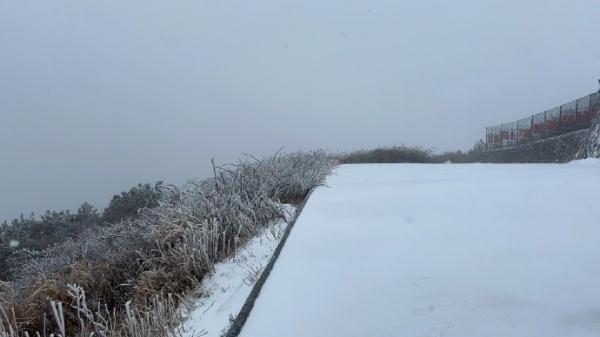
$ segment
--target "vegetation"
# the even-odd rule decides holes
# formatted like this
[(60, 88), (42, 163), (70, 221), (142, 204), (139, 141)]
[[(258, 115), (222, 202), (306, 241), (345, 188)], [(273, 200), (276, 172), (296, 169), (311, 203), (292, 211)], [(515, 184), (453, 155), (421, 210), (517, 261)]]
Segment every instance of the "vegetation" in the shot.
[(363, 163), (444, 163), (448, 162), (457, 163), (466, 163), (476, 161), (476, 154), (484, 150), (485, 146), (481, 139), (473, 148), (466, 152), (459, 151), (453, 152), (446, 152), (439, 154), (434, 154), (433, 151), (418, 147), (404, 146), (382, 147), (370, 150), (364, 150), (338, 155), (337, 158), (339, 162), (344, 164)]
[(47, 210), (39, 219), (32, 214), (27, 218), (22, 215), (18, 218), (0, 224), (0, 280), (11, 280), (11, 270), (23, 263), (22, 256), (36, 251), (40, 251), (52, 246), (74, 238), (88, 230), (97, 230), (108, 223), (112, 223), (136, 217), (139, 209), (156, 207), (161, 196), (161, 189), (162, 183), (158, 182), (153, 186), (149, 184), (141, 184), (113, 197), (109, 205), (102, 214), (93, 206), (86, 202), (79, 207), (76, 213), (72, 213), (68, 210), (54, 211)]
[[(50, 246), (72, 238), (86, 230), (91, 229), (100, 224), (100, 216), (98, 212), (94, 207), (87, 203), (83, 203), (74, 215), (68, 211), (47, 211), (38, 221), (33, 214), (28, 218), (26, 218), (22, 215), (18, 218), (13, 220), (9, 223), (5, 222), (0, 225), (0, 275), (0, 279), (9, 280), (10, 272), (9, 274), (10, 266), (9, 259), (15, 252), (26, 251), (37, 251), (42, 250)], [(14, 256), (12, 262), (18, 261), (18, 256)]]
[(431, 162), (432, 154), (431, 150), (425, 150), (419, 147), (397, 146), (392, 147), (383, 147), (371, 150), (363, 150), (349, 153), (340, 156), (339, 161), (344, 164), (359, 163), (427, 163)]
[(146, 208), (152, 208), (157, 207), (162, 196), (161, 188), (162, 186), (162, 182), (157, 182), (154, 186), (147, 184), (139, 184), (128, 191), (123, 192), (119, 195), (115, 195), (112, 199), (109, 205), (104, 211), (102, 218), (104, 222), (113, 223), (132, 218), (136, 216), (139, 209)]
[[(197, 287), (204, 276), (210, 273), (215, 263), (235, 254), (237, 249), (271, 223), (283, 218), (281, 202), (301, 202), (310, 189), (322, 183), (332, 166), (331, 160), (322, 152), (277, 155), (260, 160), (253, 158), (231, 165), (215, 168), (213, 178), (201, 181), (192, 181), (181, 187), (167, 186), (140, 186), (116, 199), (114, 210), (119, 210), (118, 222), (83, 231), (72, 239), (41, 250), (23, 252), (20, 263), (13, 269), (12, 282), (3, 284), (0, 293), (0, 337), (20, 337), (28, 333), (31, 337), (36, 332), (65, 336), (167, 336), (173, 333), (179, 319), (177, 308), (188, 291)], [(137, 211), (137, 216), (131, 216), (130, 208), (121, 206), (124, 200), (132, 200), (130, 204), (141, 205), (138, 196), (154, 196), (155, 190), (160, 190), (160, 199)]]

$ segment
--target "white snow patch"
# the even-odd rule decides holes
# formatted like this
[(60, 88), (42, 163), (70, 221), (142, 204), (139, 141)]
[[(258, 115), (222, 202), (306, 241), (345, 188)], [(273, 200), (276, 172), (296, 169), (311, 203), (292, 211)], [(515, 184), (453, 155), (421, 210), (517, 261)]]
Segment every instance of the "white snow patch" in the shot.
[(204, 280), (199, 290), (203, 295), (197, 301), (187, 320), (183, 325), (183, 337), (218, 337), (230, 326), (230, 317), (237, 315), (268, 262), (280, 241), (289, 221), (294, 217), (295, 207), (288, 205), (283, 205), (285, 210), (287, 220), (270, 225), (262, 234), (249, 241), (238, 253), (235, 257), (216, 265), (213, 274)]
[(587, 166), (596, 166), (594, 167), (600, 168), (600, 158), (588, 158), (586, 159), (574, 160), (569, 163), (570, 165)]
[(330, 188), (316, 189), (301, 214), (242, 331), (241, 337), (380, 337), (395, 336), (418, 337), (525, 337), (600, 336), (600, 170), (591, 160), (571, 165), (558, 164), (344, 165), (326, 180)]

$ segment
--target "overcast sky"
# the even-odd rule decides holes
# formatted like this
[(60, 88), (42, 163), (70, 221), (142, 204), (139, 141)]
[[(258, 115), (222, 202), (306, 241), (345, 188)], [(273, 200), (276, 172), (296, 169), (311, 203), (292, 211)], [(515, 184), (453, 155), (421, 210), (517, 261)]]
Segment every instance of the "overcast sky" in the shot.
[(0, 0), (0, 220), (43, 209), (75, 208), (85, 200), (104, 208), (112, 195), (135, 184), (159, 180), (179, 184), (188, 178), (208, 176), (211, 156), (221, 163), (234, 160), (243, 152), (266, 156), (284, 145), (288, 150), (311, 149), (347, 150), (397, 144), (412, 144), (440, 150), (466, 149), (484, 135), (484, 126), (520, 118), (597, 90), (597, 79), (600, 75), (600, 4), (598, 0), (398, 1), (313, 0), (71, 1)]

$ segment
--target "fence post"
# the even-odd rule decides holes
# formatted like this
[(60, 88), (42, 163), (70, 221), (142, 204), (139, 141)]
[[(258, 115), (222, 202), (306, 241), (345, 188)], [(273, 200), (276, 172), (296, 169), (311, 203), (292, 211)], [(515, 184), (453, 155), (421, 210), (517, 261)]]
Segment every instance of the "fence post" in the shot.
[(576, 100), (575, 115), (575, 128), (574, 126), (575, 130), (577, 128), (578, 120), (578, 115), (579, 103), (579, 99)]
[(485, 140), (486, 138), (485, 144), (486, 150), (489, 150), (489, 132), (487, 126), (486, 129), (486, 136)]
[(563, 107), (561, 104), (559, 111), (558, 128), (558, 130), (560, 130), (562, 126), (562, 107)]
[[(588, 109), (588, 118), (587, 118), (589, 121), (590, 122), (586, 121), (585, 126), (586, 127), (590, 126), (592, 121), (591, 122), (592, 112), (592, 95), (594, 94), (589, 94), (591, 95), (588, 95), (589, 100)], [(599, 81), (600, 83), (600, 80)]]
[(530, 129), (530, 139), (533, 140), (534, 138), (534, 118), (532, 114), (531, 118)]
[(546, 138), (547, 134), (547, 111), (544, 111), (544, 115), (543, 128), (543, 138)]

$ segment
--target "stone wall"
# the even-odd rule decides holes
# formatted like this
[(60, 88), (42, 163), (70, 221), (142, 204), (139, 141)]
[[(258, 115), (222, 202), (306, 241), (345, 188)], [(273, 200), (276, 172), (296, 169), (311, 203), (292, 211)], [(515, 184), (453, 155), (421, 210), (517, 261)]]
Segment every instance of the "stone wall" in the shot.
[(596, 118), (589, 130), (587, 138), (578, 152), (576, 156), (577, 159), (594, 158), (600, 158), (600, 113)]

